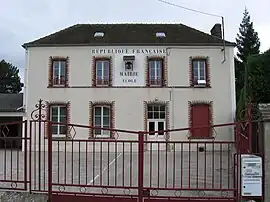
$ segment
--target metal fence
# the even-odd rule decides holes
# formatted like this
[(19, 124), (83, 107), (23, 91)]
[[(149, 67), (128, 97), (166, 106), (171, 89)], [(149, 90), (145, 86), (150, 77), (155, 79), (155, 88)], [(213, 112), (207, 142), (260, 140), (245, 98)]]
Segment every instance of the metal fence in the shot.
[[(0, 167), (0, 189), (27, 191), (37, 193), (47, 193), (51, 201), (65, 200), (70, 201), (83, 201), (91, 197), (91, 201), (106, 201), (115, 199), (125, 201), (163, 201), (167, 199), (173, 200), (220, 201), (240, 201), (239, 164), (239, 154), (250, 151), (250, 135), (247, 131), (253, 121), (229, 123), (211, 126), (214, 135), (211, 139), (195, 140), (197, 139), (181, 140), (176, 139), (190, 133), (191, 128), (183, 128), (171, 130), (153, 132), (166, 134), (165, 140), (151, 139), (150, 132), (142, 131), (134, 131), (99, 128), (94, 128), (85, 125), (54, 123), (46, 120), (42, 114), (39, 106), (38, 114), (33, 120), (16, 123), (9, 123), (1, 124), (1, 139), (0, 161), (3, 162)], [(89, 129), (109, 130), (113, 138), (107, 139), (89, 136)], [(51, 135), (52, 126), (58, 124), (66, 126), (68, 135), (64, 137), (55, 137)], [(8, 132), (8, 126), (14, 124), (21, 125), (23, 133), (22, 137), (9, 137)], [(225, 134), (235, 140), (223, 140)], [(15, 149), (14, 144), (22, 145)], [(205, 127), (191, 129), (196, 131)]]

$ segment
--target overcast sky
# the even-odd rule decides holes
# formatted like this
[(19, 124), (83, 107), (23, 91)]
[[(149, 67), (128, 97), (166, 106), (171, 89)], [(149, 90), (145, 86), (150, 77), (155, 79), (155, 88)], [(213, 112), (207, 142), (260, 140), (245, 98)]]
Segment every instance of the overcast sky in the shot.
[[(24, 58), (24, 50), (21, 46), (22, 44), (52, 33), (77, 23), (103, 23), (150, 22), (155, 23), (160, 22), (181, 23), (208, 33), (215, 23), (221, 22), (221, 18), (206, 16), (185, 10), (162, 3), (156, 0), (58, 0), (9, 0), (1, 2), (0, 23), (0, 57), (12, 63), (20, 68), (20, 74), (23, 78)], [(250, 13), (255, 29), (259, 34), (261, 42), (261, 52), (270, 48), (270, 1), (268, 0), (186, 0), (167, 0), (172, 3), (198, 10), (224, 16), (225, 18), (225, 37), (227, 40), (234, 41), (240, 24), (242, 19), (245, 6), (247, 7)]]

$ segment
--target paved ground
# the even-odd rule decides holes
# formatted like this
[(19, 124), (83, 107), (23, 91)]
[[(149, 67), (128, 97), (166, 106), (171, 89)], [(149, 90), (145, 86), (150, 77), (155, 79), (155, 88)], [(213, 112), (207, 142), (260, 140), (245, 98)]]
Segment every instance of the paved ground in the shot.
[[(195, 195), (220, 195), (222, 192), (211, 192), (207, 191), (198, 193), (197, 191), (162, 191), (163, 188), (175, 188), (179, 189), (197, 188), (210, 189), (217, 188), (233, 188), (233, 175), (231, 171), (232, 165), (231, 153), (226, 152), (208, 152), (169, 152), (163, 151), (159, 152), (155, 151), (151, 152), (148, 151), (144, 153), (144, 187), (158, 188), (158, 191), (151, 191), (151, 195), (178, 195), (186, 196)], [(53, 152), (53, 183), (58, 184), (73, 184), (81, 185), (82, 189), (75, 186), (53, 186), (53, 190), (58, 191), (67, 191), (124, 194), (137, 194), (137, 189), (128, 189), (128, 187), (138, 187), (138, 153), (116, 152), (75, 153)], [(0, 181), (3, 180), (24, 180), (24, 152), (10, 151), (0, 151), (0, 162), (8, 162), (5, 164), (0, 164)], [(33, 190), (47, 190), (48, 171), (47, 164), (47, 152), (33, 152), (31, 155), (31, 181)], [(24, 188), (24, 183), (0, 182), (0, 188), (7, 188), (11, 187)], [(103, 188), (84, 188), (85, 185), (102, 186), (106, 187), (115, 186), (127, 187), (127, 189), (117, 188), (119, 189)]]

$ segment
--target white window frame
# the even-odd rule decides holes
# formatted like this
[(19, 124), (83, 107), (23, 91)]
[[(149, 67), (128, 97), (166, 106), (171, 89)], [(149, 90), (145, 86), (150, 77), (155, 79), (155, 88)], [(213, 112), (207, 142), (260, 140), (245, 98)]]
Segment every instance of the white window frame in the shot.
[[(52, 66), (53, 70), (52, 68), (53, 80), (53, 86), (64, 86), (66, 82), (66, 73), (65, 71), (64, 77), (65, 83), (63, 84), (60, 83), (61, 79), (61, 63), (64, 63), (65, 64), (64, 68), (66, 72), (67, 71), (66, 66), (67, 65), (65, 60), (56, 60), (52, 62)], [(58, 66), (58, 70), (59, 68), (58, 73), (58, 83), (55, 83), (55, 78), (56, 78), (54, 74), (55, 72), (54, 68), (56, 67), (54, 66)]]
[[(155, 122), (155, 131), (158, 131), (158, 122), (163, 122), (164, 124), (164, 129), (162, 130), (166, 130), (166, 105), (164, 104), (165, 105), (161, 104), (151, 104), (147, 105), (147, 128), (149, 132), (149, 122)], [(159, 110), (157, 111), (153, 110), (155, 111), (151, 111), (155, 113), (156, 112), (160, 113), (159, 114), (159, 118), (154, 118), (156, 117), (150, 118), (148, 118), (148, 106), (159, 106)], [(165, 112), (164, 110), (165, 116), (164, 118), (160, 118), (160, 114), (161, 110), (160, 111), (160, 106), (164, 106), (165, 108)], [(149, 134), (149, 136), (153, 136), (157, 137), (160, 136), (164, 136), (166, 134), (160, 135), (158, 135), (157, 133), (155, 134)]]
[[(164, 126), (163, 130), (166, 130), (166, 119), (147, 119), (147, 127), (149, 132), (149, 122), (154, 122), (155, 124), (155, 131), (158, 131), (158, 124), (159, 122), (163, 122)], [(149, 136), (156, 136), (156, 137), (160, 136), (164, 136), (166, 134), (160, 135), (157, 133), (154, 134), (149, 134)]]
[[(149, 73), (149, 82), (150, 86), (158, 86), (162, 85), (163, 75), (163, 63), (162, 65), (163, 61), (161, 59), (159, 60), (154, 60), (156, 59), (151, 60), (150, 58), (149, 63), (148, 69)], [(150, 63), (153, 62), (154, 62), (155, 72), (154, 80), (157, 81), (160, 81), (160, 84), (156, 83), (158, 84), (152, 84), (151, 81), (154, 81), (152, 80), (151, 71), (151, 67)], [(160, 70), (161, 75), (159, 79), (157, 75), (158, 70), (157, 72), (158, 67), (158, 63), (161, 63)]]
[[(193, 81), (197, 86), (198, 84), (198, 80), (205, 80), (206, 82), (206, 60), (202, 59), (201, 60), (199, 59), (194, 59), (192, 62), (193, 79)], [(195, 79), (194, 68), (194, 64), (195, 62), (198, 63), (198, 71), (197, 69), (198, 73), (197, 71), (198, 75), (198, 79), (196, 81)], [(200, 71), (201, 67), (202, 69), (203, 67), (204, 77), (205, 78), (201, 78)], [(201, 66), (201, 62), (203, 62), (204, 66), (202, 67)]]
[[(60, 110), (61, 112), (60, 108), (65, 108), (65, 109), (67, 112), (67, 107), (64, 105), (53, 105), (51, 106), (50, 107), (50, 121), (52, 121), (53, 115), (52, 111), (54, 107), (55, 108), (59, 108), (56, 110), (58, 111), (57, 118), (57, 122), (60, 123), (61, 123), (60, 120), (61, 117)], [(66, 137), (67, 134), (60, 134), (60, 126), (64, 126), (59, 124), (58, 124), (56, 125), (57, 129), (57, 133), (55, 134), (52, 133), (52, 136), (61, 137)], [(66, 120), (67, 118), (67, 113), (66, 113), (65, 118)], [(53, 128), (53, 123), (52, 126)]]
[[(96, 85), (100, 86), (107, 85), (105, 86), (109, 85), (109, 83), (110, 81), (109, 82), (110, 77), (109, 79), (110, 75), (109, 76), (110, 72), (110, 67), (111, 69), (110, 64), (110, 60), (108, 59), (103, 59), (99, 60), (96, 60), (95, 66), (96, 70), (95, 68), (96, 74)], [(98, 65), (99, 61), (102, 65), (102, 84), (101, 84), (97, 81), (99, 80), (97, 72), (98, 72)], [(107, 83), (104, 83), (105, 80), (104, 75), (104, 63), (107, 62), (109, 63), (108, 70), (108, 79)]]
[[(95, 114), (96, 116), (95, 112), (96, 108), (101, 108), (101, 115), (100, 113), (101, 122), (100, 127), (103, 128), (104, 128), (103, 122), (104, 116), (104, 108), (108, 108), (109, 110), (109, 128), (111, 128), (111, 106), (105, 105), (95, 105), (93, 108), (93, 125), (94, 127), (98, 127), (100, 126), (96, 126), (95, 121), (95, 117), (96, 119)], [(94, 135), (95, 137), (99, 137), (103, 138), (101, 137), (110, 138), (111, 136), (111, 131), (108, 130), (104, 131), (106, 130), (101, 130), (101, 134), (96, 134), (94, 131)]]

